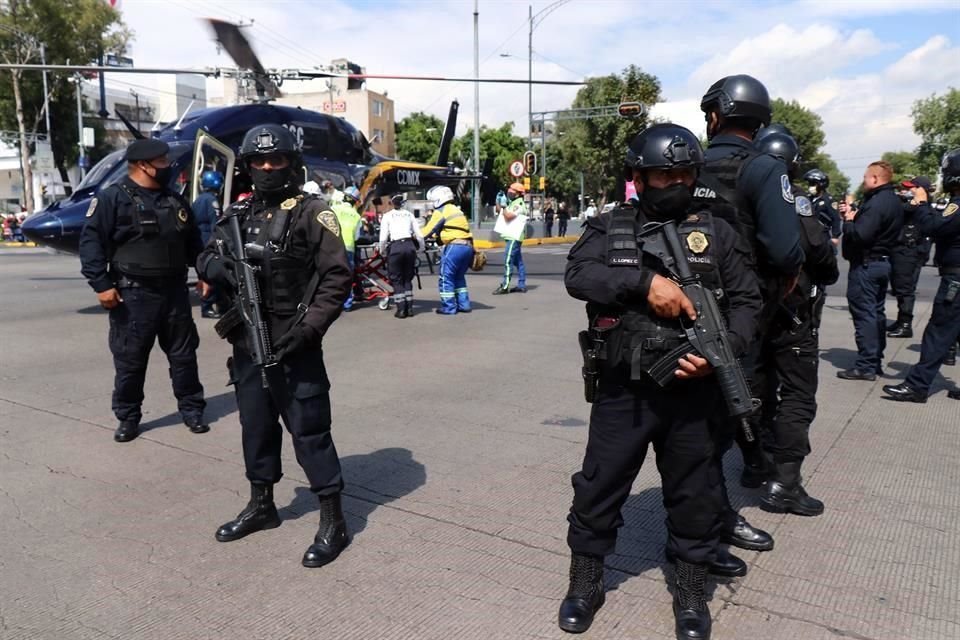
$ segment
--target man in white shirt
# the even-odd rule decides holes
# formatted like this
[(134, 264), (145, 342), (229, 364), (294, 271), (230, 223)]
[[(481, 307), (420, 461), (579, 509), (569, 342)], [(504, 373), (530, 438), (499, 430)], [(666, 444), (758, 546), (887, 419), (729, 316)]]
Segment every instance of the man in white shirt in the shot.
[(413, 214), (402, 207), (404, 199), (399, 193), (390, 198), (394, 208), (382, 216), (380, 231), (380, 251), (388, 257), (388, 276), (394, 291), (394, 300), (397, 306), (395, 317), (406, 318), (414, 316), (412, 282), (415, 276), (417, 251), (425, 245), (420, 225)]
[[(506, 243), (504, 259), (504, 274), (501, 285), (492, 293), (496, 296), (513, 292), (526, 293), (526, 272), (521, 253), (522, 242), (524, 238), (527, 215), (527, 211), (523, 196), (525, 190), (522, 184), (515, 182), (508, 189), (507, 196), (510, 203), (505, 207), (497, 206), (499, 217), (496, 228), (501, 229), (499, 232)], [(517, 272), (517, 286), (511, 290), (510, 285), (513, 272)]]

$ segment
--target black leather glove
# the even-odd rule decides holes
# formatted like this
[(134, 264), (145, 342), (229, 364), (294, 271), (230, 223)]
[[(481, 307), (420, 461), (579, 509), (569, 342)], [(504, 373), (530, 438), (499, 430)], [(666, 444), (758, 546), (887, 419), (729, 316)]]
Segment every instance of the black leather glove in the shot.
[(307, 328), (302, 325), (296, 325), (288, 331), (275, 342), (274, 347), (277, 354), (276, 356), (278, 360), (282, 360), (287, 357), (310, 346), (313, 335)]
[(205, 270), (204, 279), (210, 283), (228, 287), (232, 290), (236, 290), (238, 285), (235, 273), (236, 266), (235, 262), (232, 258), (217, 255), (213, 257), (207, 262)]

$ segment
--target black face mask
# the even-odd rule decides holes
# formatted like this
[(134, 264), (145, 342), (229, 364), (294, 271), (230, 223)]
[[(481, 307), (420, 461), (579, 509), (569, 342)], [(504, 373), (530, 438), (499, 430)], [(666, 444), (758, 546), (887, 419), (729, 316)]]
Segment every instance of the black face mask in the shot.
[(292, 181), (293, 172), (292, 167), (287, 167), (283, 169), (270, 170), (268, 171), (251, 167), (250, 170), (251, 177), (256, 191), (265, 194), (276, 193), (284, 190)]
[(173, 173), (173, 168), (169, 166), (165, 167), (157, 167), (151, 164), (149, 166), (153, 168), (154, 172), (151, 177), (162, 187), (168, 187)]
[(684, 215), (691, 207), (693, 203), (693, 198), (690, 188), (684, 184), (680, 183), (663, 189), (655, 189), (645, 185), (642, 197), (644, 203), (652, 213), (660, 217), (676, 219)]

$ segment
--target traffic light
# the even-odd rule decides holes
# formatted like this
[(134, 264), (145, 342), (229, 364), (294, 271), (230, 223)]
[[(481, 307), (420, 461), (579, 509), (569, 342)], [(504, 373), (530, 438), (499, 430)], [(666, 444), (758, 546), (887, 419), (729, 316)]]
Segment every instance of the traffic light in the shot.
[(523, 184), (525, 192), (526, 190), (528, 193), (530, 189), (531, 181), (529, 177), (524, 177), (523, 180)]
[(541, 176), (539, 179), (539, 191), (544, 192), (546, 188), (546, 178)]
[(525, 174), (529, 176), (537, 173), (537, 155), (532, 151), (528, 151), (524, 153), (523, 160)]
[(630, 102), (623, 102), (618, 105), (618, 113), (620, 117), (633, 119), (641, 117), (644, 113), (645, 110), (643, 105), (638, 102), (632, 101)]

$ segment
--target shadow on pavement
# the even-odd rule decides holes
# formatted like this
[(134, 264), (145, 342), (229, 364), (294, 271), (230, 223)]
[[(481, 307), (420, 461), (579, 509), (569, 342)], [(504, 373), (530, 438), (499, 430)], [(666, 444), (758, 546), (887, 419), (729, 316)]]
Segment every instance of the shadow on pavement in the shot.
[[(411, 451), (405, 448), (394, 447), (382, 449), (366, 454), (353, 455), (340, 458), (345, 485), (344, 492), (344, 511), (348, 521), (348, 529), (352, 537), (365, 529), (370, 514), (378, 507), (409, 494), (426, 483), (426, 471), (425, 466), (414, 459)], [(318, 499), (307, 487), (297, 485), (293, 501), (279, 511), (282, 520), (296, 520), (319, 509)], [(371, 493), (377, 495), (375, 499), (370, 498)], [(356, 487), (358, 491), (351, 491), (352, 487)]]
[[(236, 408), (235, 397), (233, 389), (205, 399), (207, 404), (204, 415), (208, 425), (235, 412)], [(141, 432), (143, 433), (154, 429), (176, 425), (182, 425), (183, 421), (178, 411), (167, 415), (141, 424)]]
[(822, 350), (820, 354), (821, 359), (842, 370), (848, 369), (853, 367), (857, 356), (857, 351), (853, 349), (843, 348), (829, 348), (831, 349)]

